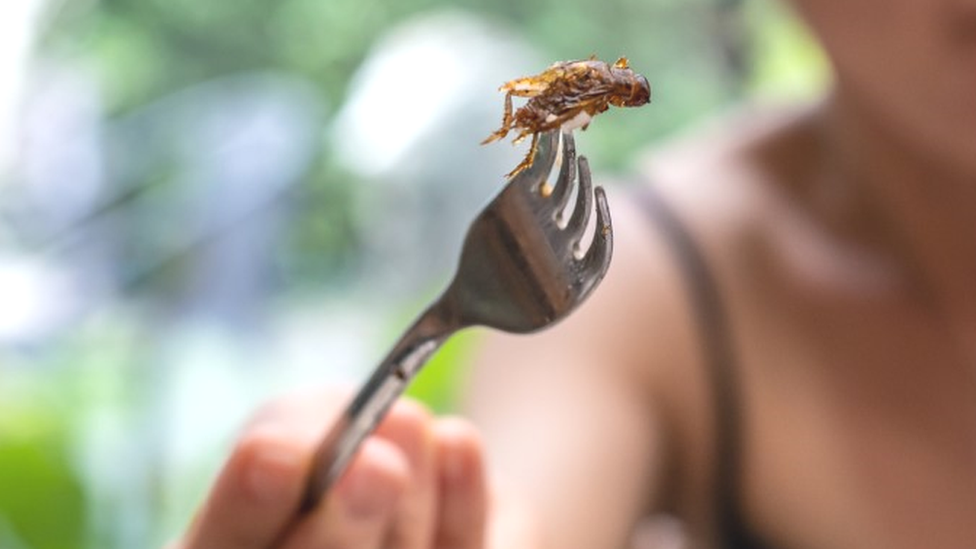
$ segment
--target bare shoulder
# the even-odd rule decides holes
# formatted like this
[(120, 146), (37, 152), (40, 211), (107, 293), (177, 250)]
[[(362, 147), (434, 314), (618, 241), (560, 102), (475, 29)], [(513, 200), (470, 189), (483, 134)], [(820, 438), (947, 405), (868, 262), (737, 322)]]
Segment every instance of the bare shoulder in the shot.
[[(642, 180), (676, 220), (700, 254), (727, 307), (740, 307), (736, 300), (744, 295), (742, 281), (748, 281), (768, 253), (770, 236), (785, 219), (795, 219), (795, 194), (805, 192), (807, 164), (815, 109), (808, 108), (740, 111), (650, 152), (641, 169)], [(715, 454), (714, 398), (701, 322), (693, 305), (694, 293), (680, 255), (682, 246), (661, 225), (632, 194), (625, 208), (615, 204), (620, 215), (621, 252), (616, 257), (618, 271), (615, 283), (606, 290), (606, 311), (641, 308), (634, 316), (638, 332), (618, 344), (643, 358), (634, 360), (631, 367), (643, 372), (643, 379), (669, 432), (670, 459), (674, 461), (673, 505), (699, 531), (707, 531), (711, 522), (709, 497)]]
[(733, 239), (746, 237), (770, 220), (769, 214), (781, 203), (781, 199), (809, 182), (810, 152), (818, 138), (816, 127), (817, 109), (813, 106), (800, 107), (762, 108), (756, 107), (744, 108), (716, 119), (690, 133), (648, 153), (640, 167), (644, 177), (662, 193), (694, 231), (709, 240), (711, 236), (721, 236), (725, 246)]

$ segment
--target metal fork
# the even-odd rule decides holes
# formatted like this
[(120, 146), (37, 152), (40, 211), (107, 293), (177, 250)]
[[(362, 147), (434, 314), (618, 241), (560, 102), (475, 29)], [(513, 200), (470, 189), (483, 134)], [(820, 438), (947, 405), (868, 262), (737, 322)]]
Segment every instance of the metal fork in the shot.
[[(594, 290), (608, 269), (612, 253), (611, 220), (603, 188), (592, 189), (590, 170), (585, 156), (577, 159), (571, 134), (552, 131), (541, 136), (537, 153), (530, 167), (513, 177), (497, 197), (478, 215), (469, 228), (455, 276), (443, 294), (404, 333), (321, 442), (315, 456), (302, 504), (302, 511), (310, 511), (341, 474), (363, 440), (372, 432), (395, 400), (440, 345), (457, 330), (477, 324), (515, 333), (528, 333), (548, 326), (568, 315)], [(581, 249), (595, 199), (596, 230), (585, 253)], [(547, 182), (556, 160), (560, 134), (563, 140), (561, 166), (554, 186)], [(575, 203), (567, 220), (564, 215), (578, 171), (578, 184)]]

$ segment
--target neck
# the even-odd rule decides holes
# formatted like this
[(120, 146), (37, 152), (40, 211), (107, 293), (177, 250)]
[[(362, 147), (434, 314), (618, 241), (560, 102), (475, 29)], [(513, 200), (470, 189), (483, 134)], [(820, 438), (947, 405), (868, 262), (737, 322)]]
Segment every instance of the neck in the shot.
[(944, 161), (928, 149), (930, 144), (913, 142), (912, 136), (884, 124), (869, 106), (859, 104), (840, 90), (825, 105), (823, 120), (824, 143), (823, 160), (832, 179), (850, 190), (859, 212), (863, 212), (879, 242), (902, 264), (918, 289), (954, 324), (963, 326), (969, 334), (976, 332), (976, 292), (972, 289), (976, 276), (976, 175)]
[(916, 140), (910, 132), (886, 122), (869, 105), (865, 105), (839, 89), (826, 104), (825, 128), (835, 148), (827, 152), (833, 155), (844, 178), (859, 185), (868, 185), (873, 195), (888, 195), (915, 192), (930, 197), (924, 202), (933, 204), (941, 202), (954, 208), (963, 208), (966, 217), (972, 217), (972, 206), (976, 204), (976, 174), (971, 172), (971, 167), (957, 165), (946, 159), (930, 144)]

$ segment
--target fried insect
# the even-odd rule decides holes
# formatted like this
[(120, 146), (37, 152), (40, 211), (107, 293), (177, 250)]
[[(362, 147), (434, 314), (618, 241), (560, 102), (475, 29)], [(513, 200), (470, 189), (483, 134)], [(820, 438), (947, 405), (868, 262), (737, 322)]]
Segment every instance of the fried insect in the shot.
[[(612, 65), (592, 57), (585, 60), (557, 62), (538, 75), (516, 79), (503, 84), (498, 90), (506, 92), (502, 126), (481, 143), (486, 144), (506, 137), (509, 131), (521, 130), (513, 142), (518, 143), (531, 135), (532, 141), (527, 156), (507, 177), (512, 177), (528, 167), (537, 149), (538, 134), (557, 128), (568, 131), (578, 128), (586, 129), (594, 116), (607, 110), (610, 105), (621, 107), (636, 107), (649, 103), (651, 95), (650, 86), (646, 78), (630, 69), (628, 60), (622, 56)], [(530, 98), (526, 104), (512, 114), (512, 96)]]

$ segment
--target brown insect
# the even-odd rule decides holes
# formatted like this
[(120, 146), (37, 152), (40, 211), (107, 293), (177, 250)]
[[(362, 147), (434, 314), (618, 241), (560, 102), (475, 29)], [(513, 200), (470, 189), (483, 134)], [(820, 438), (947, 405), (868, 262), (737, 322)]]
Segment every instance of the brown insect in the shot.
[[(519, 143), (531, 134), (532, 140), (528, 155), (507, 177), (512, 177), (529, 166), (537, 150), (538, 134), (557, 128), (568, 131), (578, 128), (586, 129), (594, 116), (607, 110), (610, 105), (621, 107), (636, 107), (649, 103), (651, 95), (650, 86), (646, 78), (630, 69), (627, 59), (622, 57), (612, 65), (592, 57), (586, 60), (557, 62), (538, 75), (516, 79), (503, 84), (498, 90), (506, 92), (502, 126), (481, 143), (486, 144), (503, 138), (512, 130), (521, 130), (513, 143)], [(512, 96), (530, 98), (526, 104), (512, 114)]]

